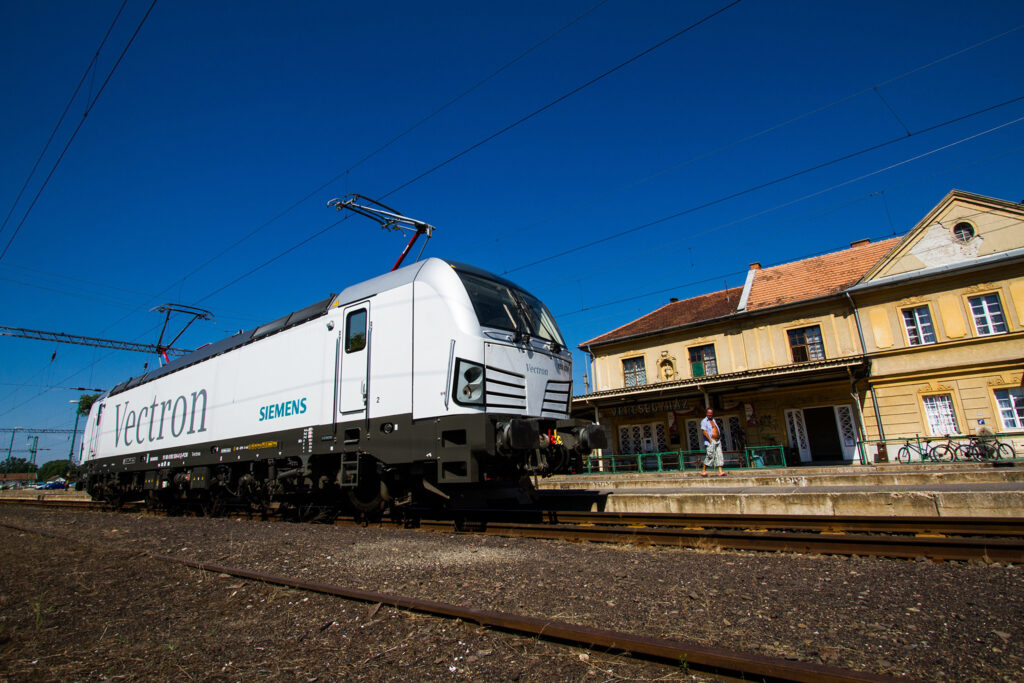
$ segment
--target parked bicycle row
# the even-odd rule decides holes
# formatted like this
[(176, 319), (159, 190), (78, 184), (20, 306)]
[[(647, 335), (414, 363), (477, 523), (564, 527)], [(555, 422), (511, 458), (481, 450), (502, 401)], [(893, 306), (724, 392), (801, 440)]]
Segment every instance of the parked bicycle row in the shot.
[(896, 459), (903, 464), (913, 461), (928, 462), (984, 461), (1003, 460), (1011, 460), (1016, 458), (1016, 451), (1012, 444), (993, 435), (964, 437), (952, 435), (947, 435), (944, 440), (936, 442), (935, 439), (906, 439), (897, 452)]

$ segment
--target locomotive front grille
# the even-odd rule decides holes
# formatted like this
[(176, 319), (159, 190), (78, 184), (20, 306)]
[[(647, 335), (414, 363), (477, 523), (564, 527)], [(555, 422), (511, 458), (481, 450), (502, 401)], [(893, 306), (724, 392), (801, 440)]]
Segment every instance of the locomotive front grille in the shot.
[(546, 385), (541, 410), (542, 415), (554, 414), (554, 416), (563, 417), (569, 413), (569, 407), (571, 388), (571, 381), (550, 380)]
[(485, 403), (488, 408), (498, 408), (512, 412), (526, 413), (527, 409), (527, 398), (526, 379), (524, 375), (493, 367), (488, 365), (485, 369)]

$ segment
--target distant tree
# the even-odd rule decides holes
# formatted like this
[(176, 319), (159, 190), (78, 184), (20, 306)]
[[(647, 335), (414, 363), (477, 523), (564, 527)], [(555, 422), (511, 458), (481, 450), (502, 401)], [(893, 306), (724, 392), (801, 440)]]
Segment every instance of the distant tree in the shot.
[(88, 416), (91, 407), (95, 401), (99, 398), (99, 394), (81, 394), (78, 404), (77, 413), (82, 416)]
[(45, 481), (57, 476), (68, 478), (70, 462), (68, 459), (48, 461), (40, 467), (37, 473), (37, 479)]
[(7, 473), (32, 473), (37, 471), (36, 465), (24, 458), (10, 456), (0, 462), (0, 471)]

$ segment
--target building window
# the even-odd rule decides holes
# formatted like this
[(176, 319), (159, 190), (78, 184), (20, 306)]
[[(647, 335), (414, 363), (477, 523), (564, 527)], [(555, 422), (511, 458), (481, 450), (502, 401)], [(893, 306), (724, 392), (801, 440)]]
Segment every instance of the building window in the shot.
[(689, 359), (691, 366), (692, 377), (698, 377), (714, 375), (718, 374), (715, 353), (713, 344), (695, 347), (689, 349)]
[(962, 243), (966, 243), (975, 237), (975, 231), (974, 226), (967, 222), (960, 222), (955, 225), (953, 229), (953, 235), (956, 240)]
[(790, 345), (794, 362), (803, 362), (811, 360), (825, 360), (825, 354), (819, 325), (788, 331)]
[(1007, 332), (1007, 324), (997, 292), (981, 296), (971, 297), (968, 300), (978, 335), (985, 336)]
[(936, 343), (936, 337), (931, 319), (929, 310), (927, 306), (920, 306), (902, 311), (907, 333), (910, 346)]
[(995, 395), (1002, 424), (1004, 430), (1024, 428), (1024, 390), (1017, 388), (996, 390)]
[(644, 357), (636, 357), (622, 360), (625, 383), (625, 387), (640, 386), (647, 384)]
[(931, 435), (941, 436), (949, 434), (959, 434), (959, 429), (951, 395), (946, 394), (923, 396), (925, 412), (929, 429)]

